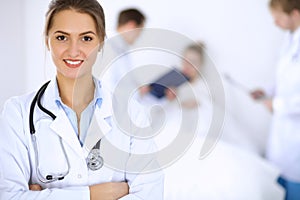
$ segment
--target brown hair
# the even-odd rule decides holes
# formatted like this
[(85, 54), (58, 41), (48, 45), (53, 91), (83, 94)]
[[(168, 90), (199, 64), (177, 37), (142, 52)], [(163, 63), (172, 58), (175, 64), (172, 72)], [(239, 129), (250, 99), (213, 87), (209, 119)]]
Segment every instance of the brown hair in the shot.
[(290, 14), (293, 10), (297, 9), (296, 10), (300, 11), (300, 0), (270, 0), (269, 5), (272, 8), (281, 8), (285, 13)]
[(198, 54), (200, 57), (202, 61), (203, 62), (204, 62), (204, 58), (205, 50), (204, 52), (205, 44), (203, 42), (197, 41), (199, 42), (193, 43), (187, 46), (184, 50), (184, 52), (190, 51), (194, 51), (194, 52), (198, 53)]
[(118, 18), (118, 27), (123, 25), (129, 22), (130, 21), (134, 21), (138, 26), (142, 25), (145, 21), (145, 16), (142, 12), (137, 9), (133, 8), (128, 8), (130, 9), (126, 9), (120, 12)]
[(48, 33), (51, 28), (53, 24), (53, 17), (58, 13), (61, 11), (65, 10), (72, 9), (78, 12), (83, 13), (89, 14), (94, 20), (95, 21), (97, 33), (101, 41), (102, 40), (103, 41), (106, 35), (105, 26), (105, 17), (103, 9), (97, 0), (52, 0), (49, 5), (48, 12), (47, 10), (46, 17), (46, 21), (45, 25), (44, 34), (47, 38), (48, 34)]

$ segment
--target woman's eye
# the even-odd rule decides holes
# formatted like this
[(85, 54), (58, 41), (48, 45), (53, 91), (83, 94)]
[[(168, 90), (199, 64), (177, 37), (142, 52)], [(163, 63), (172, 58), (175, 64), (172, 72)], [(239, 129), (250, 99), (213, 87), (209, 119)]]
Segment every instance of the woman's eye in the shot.
[(83, 39), (83, 41), (92, 41), (93, 38), (88, 36), (84, 36)]
[(66, 39), (66, 37), (62, 35), (63, 36), (59, 36), (55, 37), (57, 38), (57, 40), (61, 41), (65, 41)]

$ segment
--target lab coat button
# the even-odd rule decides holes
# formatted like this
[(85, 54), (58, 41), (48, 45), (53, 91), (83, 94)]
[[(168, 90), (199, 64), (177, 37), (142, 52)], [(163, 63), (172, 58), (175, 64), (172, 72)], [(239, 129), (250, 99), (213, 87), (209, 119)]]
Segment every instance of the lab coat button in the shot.
[(80, 175), (79, 173), (77, 177), (79, 178), (77, 179), (79, 179), (83, 178), (82, 177), (81, 173)]

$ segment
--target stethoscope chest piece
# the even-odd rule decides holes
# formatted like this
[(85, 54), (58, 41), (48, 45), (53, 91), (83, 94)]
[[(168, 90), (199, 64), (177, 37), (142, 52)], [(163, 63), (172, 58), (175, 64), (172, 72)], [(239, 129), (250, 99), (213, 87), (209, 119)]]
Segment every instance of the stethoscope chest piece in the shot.
[(87, 159), (87, 164), (88, 168), (94, 171), (98, 170), (98, 169), (102, 168), (102, 167), (104, 163), (103, 159), (100, 154), (100, 149), (92, 149), (89, 153)]

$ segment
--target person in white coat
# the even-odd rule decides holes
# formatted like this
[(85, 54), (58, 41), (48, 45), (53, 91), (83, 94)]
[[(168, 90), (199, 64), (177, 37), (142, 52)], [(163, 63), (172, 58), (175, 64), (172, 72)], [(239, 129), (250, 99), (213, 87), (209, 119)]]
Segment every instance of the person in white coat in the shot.
[(266, 157), (281, 170), (281, 176), (278, 181), (286, 190), (286, 200), (300, 199), (300, 113), (300, 29), (300, 0), (270, 0), (270, 6), (272, 15), (277, 26), (284, 30), (287, 30), (287, 35), (278, 64), (276, 76), (276, 84), (273, 89), (261, 90), (256, 90), (252, 92), (253, 99), (261, 99), (264, 103), (273, 113), (273, 117), (270, 137), (266, 151)]
[(139, 139), (149, 125), (149, 121), (142, 108), (137, 103), (124, 107), (117, 99), (112, 99), (110, 93), (103, 88), (100, 81), (92, 75), (92, 69), (105, 37), (105, 19), (103, 9), (97, 0), (52, 0), (49, 5), (49, 9), (46, 16), (45, 37), (46, 46), (50, 52), (56, 68), (56, 76), (49, 82), (42, 86), (39, 91), (11, 98), (5, 103), (0, 124), (0, 200), (15, 199), (89, 199), (93, 200), (116, 199), (163, 199), (163, 187), (164, 177), (156, 161), (155, 154), (151, 154), (156, 148), (152, 140)]
[[(117, 86), (122, 87), (122, 91), (126, 94), (123, 95), (127, 96), (127, 93), (132, 92), (132, 88), (139, 88), (139, 83), (135, 74), (133, 71), (135, 67), (134, 59), (130, 52), (133, 46), (142, 33), (146, 21), (146, 17), (142, 11), (138, 9), (134, 8), (127, 8), (119, 12), (117, 19), (118, 19), (117, 23), (116, 34), (112, 36), (110, 36), (109, 40), (105, 43), (104, 50), (104, 58), (107, 51), (110, 55), (115, 54), (117, 58), (103, 73), (103, 82), (113, 93)], [(122, 78), (127, 77), (124, 79)]]

